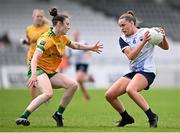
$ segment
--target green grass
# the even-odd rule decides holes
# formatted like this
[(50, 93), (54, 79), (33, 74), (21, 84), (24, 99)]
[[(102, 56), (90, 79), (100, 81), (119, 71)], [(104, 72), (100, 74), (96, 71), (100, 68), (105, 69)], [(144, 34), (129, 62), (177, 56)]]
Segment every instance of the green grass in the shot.
[(126, 95), (122, 96), (121, 98), (124, 103), (127, 110), (135, 119), (135, 123), (131, 125), (127, 126), (123, 128), (119, 128), (115, 127), (115, 122), (120, 118), (118, 113), (107, 103), (104, 97), (105, 90), (89, 90), (92, 99), (88, 102), (86, 102), (82, 99), (82, 95), (80, 91), (77, 91), (72, 101), (66, 110), (64, 114), (64, 128), (57, 128), (53, 119), (52, 120), (52, 115), (57, 108), (61, 97), (64, 91), (60, 90), (55, 90), (53, 98), (48, 105), (43, 105), (36, 111), (29, 118), (31, 125), (27, 127), (21, 126), (17, 126), (15, 123), (15, 119), (21, 115), (27, 105), (30, 101), (29, 91), (25, 90), (26, 89), (20, 90), (15, 89), (3, 90), (0, 89), (0, 132), (6, 131), (21, 132), (59, 132), (176, 132), (180, 131), (180, 89), (163, 89), (159, 90), (150, 88), (151, 90), (142, 92), (143, 96), (147, 99), (151, 107), (159, 116), (159, 121), (157, 129), (150, 129), (147, 120), (146, 116), (140, 108)]

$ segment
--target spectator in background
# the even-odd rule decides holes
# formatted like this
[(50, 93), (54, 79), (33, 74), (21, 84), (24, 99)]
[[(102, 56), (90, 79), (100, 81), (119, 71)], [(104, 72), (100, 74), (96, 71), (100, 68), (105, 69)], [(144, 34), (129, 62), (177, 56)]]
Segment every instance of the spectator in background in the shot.
[[(150, 35), (148, 31), (148, 28), (137, 28), (136, 21), (136, 16), (135, 18), (133, 11), (129, 11), (120, 16), (118, 23), (123, 34), (119, 39), (119, 43), (122, 51), (127, 57), (130, 63), (130, 72), (125, 75), (115, 82), (107, 91), (105, 95), (105, 96), (107, 100), (112, 106), (120, 115), (122, 118), (119, 122), (117, 126), (120, 127), (124, 127), (125, 125), (134, 123), (134, 120), (132, 116), (130, 116), (122, 103), (118, 98), (120, 96), (126, 93), (127, 93), (130, 98), (142, 109), (147, 116), (149, 120), (149, 124), (150, 128), (156, 128), (157, 126), (158, 120), (158, 116), (152, 111), (147, 102), (144, 98), (139, 92), (143, 90), (148, 90), (150, 86), (153, 82), (155, 78), (156, 74), (156, 69), (154, 61), (153, 56), (155, 45), (148, 42), (150, 39)], [(161, 27), (160, 29), (163, 35), (163, 40), (158, 46), (163, 49), (166, 50), (170, 47), (166, 39), (165, 32)]]
[[(48, 31), (50, 25), (52, 25), (51, 21), (50, 21), (45, 17), (45, 13), (44, 10), (40, 9), (34, 9), (32, 15), (33, 24), (29, 25), (28, 27), (27, 25), (26, 32), (26, 39), (21, 39), (21, 43), (27, 45), (29, 48), (27, 55), (27, 63), (29, 66), (30, 68), (30, 63), (33, 56), (34, 52), (36, 48), (37, 43), (37, 39), (44, 33)], [(32, 98), (33, 100), (38, 94), (38, 90), (35, 88), (31, 88), (30, 90)]]
[(5, 32), (5, 34), (4, 32), (2, 36), (0, 36), (0, 48), (3, 47), (10, 46), (11, 44), (11, 40), (10, 40), (8, 32)]
[[(88, 70), (90, 61), (91, 55), (90, 51), (84, 50), (80, 51), (75, 51), (72, 53), (75, 57), (75, 65), (76, 75), (76, 79), (78, 82), (81, 90), (83, 94), (84, 99), (87, 101), (91, 98), (90, 97), (87, 91), (87, 89), (84, 83), (87, 81), (94, 82), (94, 77), (93, 79), (92, 75), (88, 74)], [(72, 35), (74, 39), (75, 42), (79, 42), (83, 44), (88, 45), (87, 43), (82, 40), (80, 42), (80, 34), (77, 30), (76, 32), (73, 32)]]

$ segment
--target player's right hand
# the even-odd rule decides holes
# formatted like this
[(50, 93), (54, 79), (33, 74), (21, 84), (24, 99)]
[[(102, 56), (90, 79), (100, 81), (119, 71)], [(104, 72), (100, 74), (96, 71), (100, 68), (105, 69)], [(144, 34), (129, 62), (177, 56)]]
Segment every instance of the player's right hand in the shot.
[(35, 88), (38, 86), (38, 81), (36, 76), (31, 76), (27, 82), (27, 84), (26, 84), (28, 88), (32, 88), (30, 89)]

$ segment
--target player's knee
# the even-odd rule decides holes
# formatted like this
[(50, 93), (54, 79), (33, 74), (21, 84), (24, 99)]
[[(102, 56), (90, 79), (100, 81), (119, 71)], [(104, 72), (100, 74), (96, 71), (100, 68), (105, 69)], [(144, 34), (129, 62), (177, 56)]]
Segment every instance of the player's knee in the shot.
[(76, 91), (78, 87), (78, 84), (75, 80), (72, 84), (71, 82), (70, 88), (74, 91)]
[(52, 98), (53, 96), (53, 92), (49, 92), (45, 93), (45, 94), (48, 100)]
[(135, 90), (132, 88), (126, 88), (126, 93), (130, 96), (132, 96), (134, 94)]
[(105, 93), (105, 97), (107, 101), (112, 101), (110, 100), (114, 99), (114, 97), (112, 93), (108, 91)]

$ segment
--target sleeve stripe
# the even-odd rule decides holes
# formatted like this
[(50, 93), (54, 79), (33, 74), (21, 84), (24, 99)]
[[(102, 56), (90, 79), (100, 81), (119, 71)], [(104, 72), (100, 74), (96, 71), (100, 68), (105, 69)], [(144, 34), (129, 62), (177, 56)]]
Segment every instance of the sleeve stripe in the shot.
[(122, 48), (122, 52), (128, 47), (129, 47), (131, 46), (126, 46)]
[(43, 52), (40, 48), (36, 48), (37, 50), (43, 53)]
[(119, 40), (119, 44), (121, 48), (121, 49), (123, 52), (125, 48), (129, 46), (128, 42), (127, 44), (120, 36)]
[(66, 45), (70, 46), (71, 45), (71, 41)]
[(39, 45), (37, 45), (37, 48), (44, 52), (45, 50), (43, 46)]

